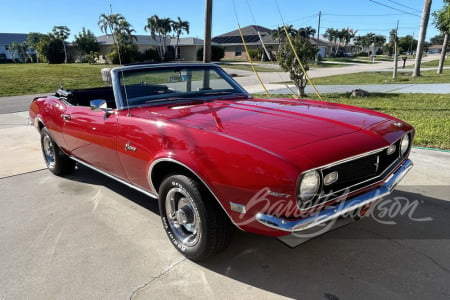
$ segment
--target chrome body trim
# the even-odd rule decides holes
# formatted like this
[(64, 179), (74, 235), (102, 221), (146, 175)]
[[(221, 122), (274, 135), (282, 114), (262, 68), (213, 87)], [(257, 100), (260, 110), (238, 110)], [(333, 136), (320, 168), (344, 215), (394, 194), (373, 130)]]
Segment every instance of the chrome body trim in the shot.
[(105, 172), (95, 167), (72, 156), (70, 156), (70, 158), (83, 165), (106, 176), (119, 182), (125, 185), (142, 193), (152, 198), (158, 199), (158, 196), (154, 194), (136, 186), (119, 178)]
[(357, 209), (373, 203), (385, 196), (389, 195), (396, 186), (413, 167), (412, 161), (408, 159), (401, 166), (398, 170), (386, 179), (382, 185), (375, 189), (354, 197), (346, 201), (324, 210), (312, 216), (296, 220), (289, 220), (261, 213), (256, 214), (256, 220), (265, 226), (279, 230), (290, 232), (297, 232), (309, 229), (332, 220), (334, 220), (344, 215)]

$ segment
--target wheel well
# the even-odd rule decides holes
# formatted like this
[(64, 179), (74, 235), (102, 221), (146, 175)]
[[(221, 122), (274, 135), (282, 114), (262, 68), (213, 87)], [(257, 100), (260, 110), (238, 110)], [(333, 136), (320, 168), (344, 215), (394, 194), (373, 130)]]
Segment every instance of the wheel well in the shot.
[(168, 176), (173, 175), (183, 175), (188, 177), (197, 181), (201, 189), (201, 193), (208, 194), (213, 202), (210, 204), (214, 205), (233, 223), (231, 218), (221, 204), (217, 198), (212, 192), (206, 185), (202, 179), (193, 172), (186, 167), (177, 163), (169, 161), (161, 161), (153, 167), (150, 175), (150, 179), (157, 194), (162, 183)]
[(150, 175), (151, 177), (151, 181), (156, 192), (158, 192), (160, 186), (164, 179), (171, 175), (175, 174), (180, 175), (184, 175), (193, 179), (196, 179), (198, 183), (202, 185), (206, 190), (208, 190), (204, 185), (204, 184), (197, 175), (185, 167), (179, 164), (173, 162), (163, 161), (154, 166)]
[(41, 131), (43, 127), (45, 127), (43, 123), (40, 121), (38, 121), (37, 126), (39, 131)]

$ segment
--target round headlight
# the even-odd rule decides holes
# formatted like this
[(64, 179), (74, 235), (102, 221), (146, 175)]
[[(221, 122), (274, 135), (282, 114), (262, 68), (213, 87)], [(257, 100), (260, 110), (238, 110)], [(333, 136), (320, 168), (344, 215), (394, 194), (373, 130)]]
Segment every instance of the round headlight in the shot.
[(311, 171), (309, 172), (304, 174), (302, 177), (299, 188), (299, 197), (303, 202), (312, 200), (316, 195), (319, 189), (320, 185), (320, 176), (318, 172), (316, 171)]
[(409, 136), (407, 133), (401, 140), (400, 144), (401, 154), (402, 156), (405, 155), (409, 148), (410, 142)]

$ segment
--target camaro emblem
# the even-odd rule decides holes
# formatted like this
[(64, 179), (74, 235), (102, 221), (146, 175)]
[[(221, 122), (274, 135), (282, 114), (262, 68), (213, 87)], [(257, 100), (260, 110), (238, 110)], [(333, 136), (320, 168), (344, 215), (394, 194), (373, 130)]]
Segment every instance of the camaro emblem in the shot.
[(130, 145), (132, 144), (129, 142), (127, 142), (125, 146), (125, 150), (127, 151), (131, 151), (136, 152), (137, 148)]
[(377, 172), (378, 172), (379, 167), (380, 163), (380, 159), (378, 155), (377, 158), (376, 163), (374, 163), (376, 173)]

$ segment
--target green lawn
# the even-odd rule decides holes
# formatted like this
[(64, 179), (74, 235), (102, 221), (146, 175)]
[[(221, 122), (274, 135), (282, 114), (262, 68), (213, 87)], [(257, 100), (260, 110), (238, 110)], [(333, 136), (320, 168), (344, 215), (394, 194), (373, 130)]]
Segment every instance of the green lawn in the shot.
[[(346, 104), (371, 109), (392, 115), (409, 123), (415, 127), (416, 131), (415, 145), (418, 146), (443, 149), (450, 149), (450, 95), (428, 94), (372, 94), (366, 98), (353, 98), (348, 95), (342, 94), (325, 94), (321, 97), (326, 101)], [(273, 95), (270, 97), (282, 97), (286, 98), (286, 95)], [(315, 96), (311, 95), (312, 100), (318, 98)], [(261, 95), (257, 96), (266, 97)]]
[(44, 93), (55, 91), (62, 85), (67, 88), (80, 88), (100, 86), (105, 86), (101, 79), (101, 74), (100, 70), (109, 66), (101, 65), (78, 64), (60, 65), (38, 64), (0, 64), (0, 96), (5, 96)]
[(314, 78), (313, 83), (317, 85), (325, 85), (366, 84), (384, 84), (407, 83), (419, 84), (424, 83), (450, 83), (450, 70), (444, 70), (442, 74), (436, 74), (436, 71), (422, 71), (421, 76), (415, 78), (411, 76), (412, 69), (398, 69), (397, 78), (392, 80), (392, 72), (368, 72), (348, 74), (324, 77)]

